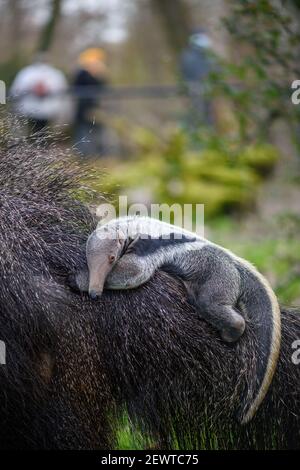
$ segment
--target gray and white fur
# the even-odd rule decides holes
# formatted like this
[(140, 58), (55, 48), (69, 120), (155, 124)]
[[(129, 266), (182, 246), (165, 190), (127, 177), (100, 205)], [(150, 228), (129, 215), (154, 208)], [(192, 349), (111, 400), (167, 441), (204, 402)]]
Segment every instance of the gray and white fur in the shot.
[(224, 341), (233, 342), (239, 339), (245, 328), (245, 318), (255, 323), (257, 331), (258, 351), (258, 362), (255, 392), (250, 403), (246, 400), (242, 405), (242, 424), (251, 420), (266, 395), (274, 373), (279, 355), (281, 335), (280, 309), (275, 295), (267, 281), (251, 264), (227, 250), (187, 230), (146, 217), (126, 217), (115, 219), (96, 229), (89, 237), (86, 250), (88, 267), (88, 272), (77, 273), (76, 281), (77, 287), (82, 291), (89, 291), (90, 296), (94, 299), (101, 295), (104, 286), (109, 289), (133, 289), (147, 282), (159, 268), (181, 279), (186, 287), (190, 301), (202, 317), (218, 330)]

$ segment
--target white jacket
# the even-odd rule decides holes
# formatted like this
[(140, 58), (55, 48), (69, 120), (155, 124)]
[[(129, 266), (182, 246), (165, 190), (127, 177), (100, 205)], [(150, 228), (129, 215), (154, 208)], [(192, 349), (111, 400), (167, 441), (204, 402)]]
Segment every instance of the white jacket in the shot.
[[(60, 114), (64, 112), (64, 105), (66, 97), (67, 82), (63, 73), (59, 70), (50, 65), (43, 63), (37, 63), (26, 67), (17, 74), (11, 88), (11, 95), (14, 100), (15, 109), (17, 113), (23, 116), (38, 119), (43, 119), (52, 120), (60, 117)], [(39, 88), (43, 93), (35, 93)]]

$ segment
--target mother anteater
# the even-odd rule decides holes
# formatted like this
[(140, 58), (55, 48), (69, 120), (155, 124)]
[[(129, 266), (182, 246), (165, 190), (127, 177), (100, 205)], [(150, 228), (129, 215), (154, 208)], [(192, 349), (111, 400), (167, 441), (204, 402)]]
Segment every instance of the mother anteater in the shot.
[(107, 448), (115, 445), (116, 419), (121, 410), (127, 409), (132, 423), (141, 427), (159, 445), (170, 448), (174, 445), (207, 448), (300, 448), (300, 366), (292, 362), (292, 343), (300, 337), (300, 312), (283, 309), (283, 344), (278, 368), (270, 390), (254, 420), (246, 426), (238, 426), (235, 416), (242, 395), (249, 393), (255, 378), (255, 338), (250, 323), (242, 340), (232, 346), (225, 344), (207, 324), (199, 319), (187, 302), (181, 284), (161, 272), (145, 286), (131, 292), (107, 292), (98, 303), (72, 292), (66, 281), (70, 272), (85, 262), (84, 244), (95, 223), (86, 207), (75, 198), (82, 194), (83, 169), (53, 146), (47, 148), (38, 141), (16, 145), (9, 138), (8, 147), (1, 149), (0, 174), (0, 339), (6, 343), (6, 365), (0, 365), (0, 448), (79, 449)]

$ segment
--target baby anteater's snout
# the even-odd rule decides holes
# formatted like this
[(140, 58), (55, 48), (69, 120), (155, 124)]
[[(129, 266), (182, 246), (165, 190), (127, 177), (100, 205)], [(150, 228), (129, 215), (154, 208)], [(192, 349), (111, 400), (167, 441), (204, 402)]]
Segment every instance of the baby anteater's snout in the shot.
[(98, 292), (94, 290), (91, 290), (89, 293), (89, 295), (92, 300), (96, 300), (101, 297), (102, 293), (103, 292)]

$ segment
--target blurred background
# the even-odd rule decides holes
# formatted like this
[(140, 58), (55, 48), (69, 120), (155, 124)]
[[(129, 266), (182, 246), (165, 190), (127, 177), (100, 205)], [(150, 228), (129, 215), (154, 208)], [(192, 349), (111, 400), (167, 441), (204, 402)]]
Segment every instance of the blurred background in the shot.
[(255, 263), (273, 284), (281, 301), (291, 303), (300, 302), (300, 105), (292, 103), (292, 82), (300, 78), (300, 0), (108, 0), (0, 0), (0, 79), (6, 83), (8, 95), (6, 110), (22, 118), (22, 124), (15, 135), (55, 133), (60, 146), (71, 148), (75, 158), (94, 169), (92, 187), (114, 202), (119, 194), (127, 195), (130, 203), (205, 203), (205, 235)]

